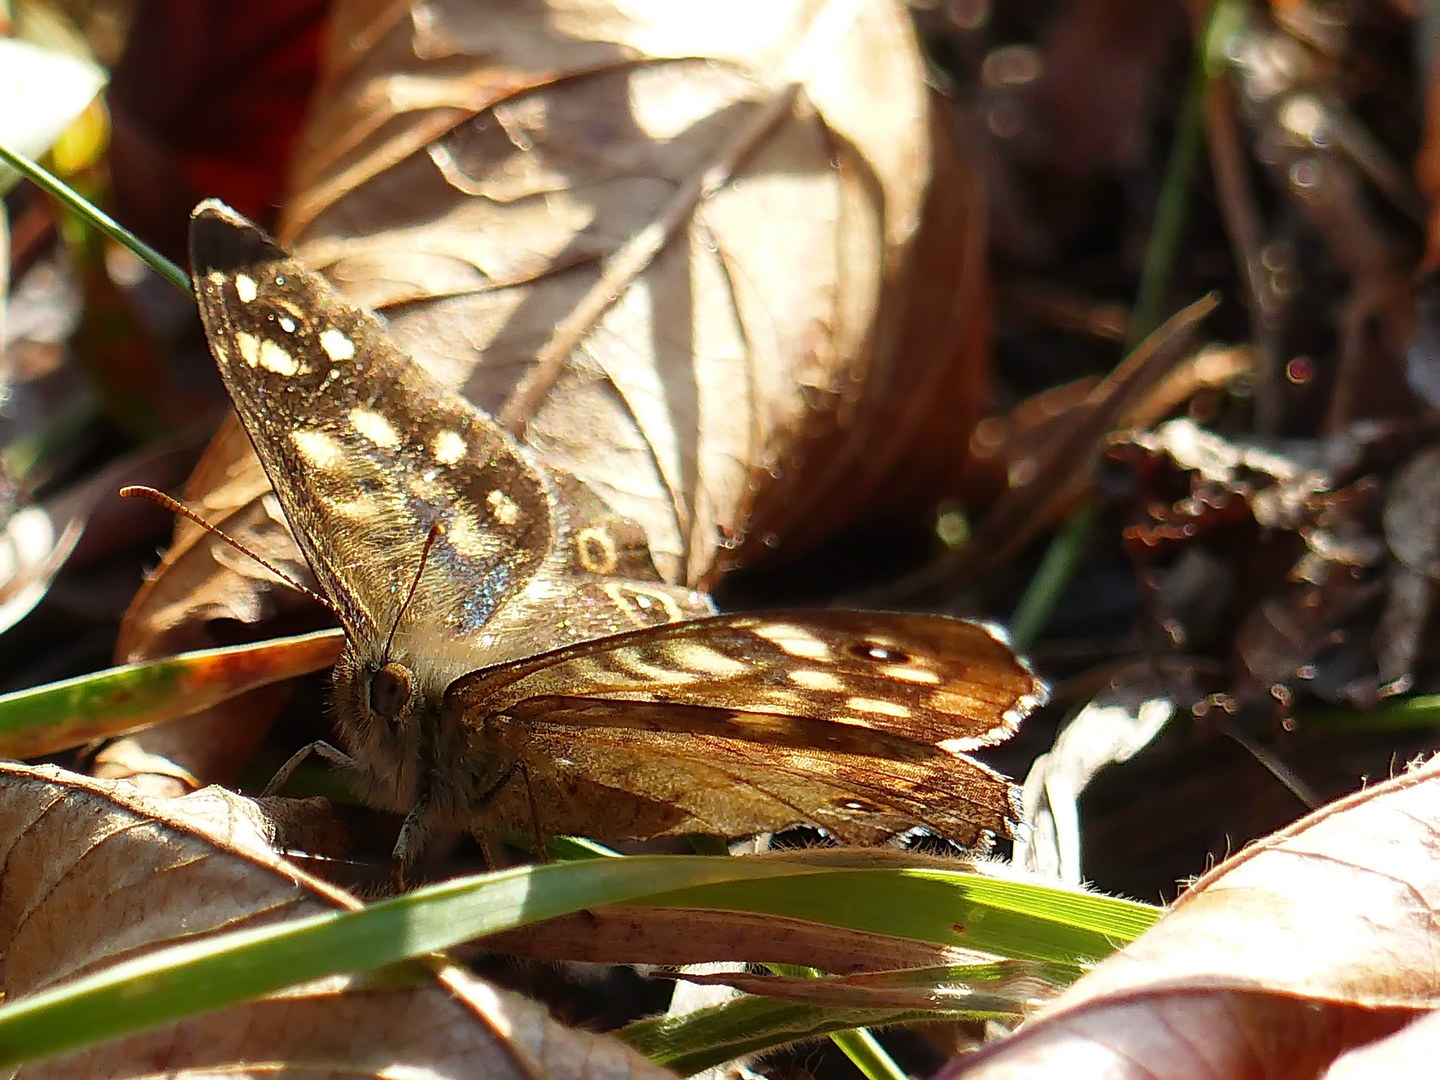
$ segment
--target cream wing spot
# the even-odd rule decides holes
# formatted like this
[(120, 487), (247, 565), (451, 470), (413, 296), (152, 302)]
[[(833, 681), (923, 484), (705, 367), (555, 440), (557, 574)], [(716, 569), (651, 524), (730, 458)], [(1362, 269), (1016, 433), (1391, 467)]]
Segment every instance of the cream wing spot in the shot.
[(355, 356), (356, 350), (354, 343), (344, 332), (331, 326), (319, 334), (318, 340), (322, 349), (332, 360), (337, 362), (349, 360)]
[(615, 669), (660, 685), (682, 685), (693, 682), (694, 678), (692, 674), (678, 670), (672, 665), (656, 665), (648, 662), (633, 648), (621, 648), (605, 654), (604, 660)]
[(861, 697), (849, 697), (845, 706), (858, 712), (901, 718), (908, 718), (911, 714), (909, 707), (897, 702), (881, 699)]
[(436, 461), (444, 465), (453, 465), (464, 459), (466, 448), (465, 439), (458, 432), (448, 429), (438, 432), (432, 442), (432, 452)]
[(695, 642), (679, 641), (672, 644), (671, 655), (676, 664), (692, 672), (699, 673), (719, 678), (738, 676), (750, 670), (749, 665), (727, 656), (714, 648)]
[(787, 676), (790, 681), (802, 688), (814, 691), (833, 692), (837, 693), (843, 691), (844, 685), (840, 679), (833, 673), (825, 670), (803, 669), (789, 671)]
[(290, 439), (303, 460), (308, 464), (321, 470), (329, 470), (342, 460), (341, 446), (328, 434), (316, 429), (297, 428), (290, 433)]
[(913, 683), (935, 685), (941, 683), (941, 676), (935, 671), (912, 665), (892, 665), (880, 669), (880, 673), (888, 678)]
[(472, 558), (486, 557), (494, 554), (496, 544), (495, 539), (486, 535), (473, 517), (458, 513), (446, 522), (446, 538), (451, 547), (461, 555)]
[(996, 739), (986, 736), (980, 737), (960, 737), (944, 740), (937, 744), (939, 749), (951, 754), (965, 753), (979, 749), (991, 744)]
[(496, 520), (503, 526), (510, 526), (515, 524), (519, 517), (519, 506), (507, 493), (495, 488), (489, 494), (486, 500), (492, 511)]
[(241, 331), (236, 333), (235, 339), (238, 352), (242, 359), (252, 368), (257, 366), (259, 361), (260, 341), (256, 336), (247, 332)]
[(393, 449), (399, 445), (400, 437), (394, 426), (384, 416), (372, 410), (356, 407), (350, 411), (349, 418), (355, 429), (375, 446), (385, 449)]
[(818, 661), (831, 660), (832, 652), (830, 646), (812, 633), (798, 626), (791, 624), (778, 623), (767, 625), (763, 624), (756, 627), (754, 633), (778, 646), (789, 655), (804, 659)]
[(291, 377), (301, 371), (302, 366), (299, 360), (276, 342), (265, 340), (259, 343), (258, 362), (259, 366), (283, 377)]
[[(253, 278), (243, 273), (235, 275), (234, 282), (236, 294), (241, 303), (248, 304), (252, 302), (258, 294), (257, 285)], [(212, 279), (219, 273), (215, 271), (212, 275)]]
[(294, 319), (287, 315), (279, 316), (277, 321), (282, 330), (288, 334), (292, 334), (296, 331), (297, 324)]

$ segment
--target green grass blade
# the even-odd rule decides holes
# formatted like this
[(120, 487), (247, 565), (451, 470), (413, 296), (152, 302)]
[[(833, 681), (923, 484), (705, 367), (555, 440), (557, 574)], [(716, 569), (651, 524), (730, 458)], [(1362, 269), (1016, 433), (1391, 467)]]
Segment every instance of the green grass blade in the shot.
[[(893, 869), (879, 871), (829, 865), (805, 851), (792, 857), (721, 858), (697, 856), (598, 858), (512, 870), (434, 885), (354, 912), (338, 912), (189, 942), (113, 966), (73, 982), (0, 1006), (0, 1067), (69, 1050), (247, 1000), (290, 985), (330, 975), (375, 969), (492, 933), (587, 908), (659, 897), (686, 907), (726, 905), (725, 885), (747, 882), (758, 896), (732, 890), (729, 898), (738, 910), (765, 911), (775, 908), (823, 923), (838, 915), (843, 926), (858, 920), (828, 901), (836, 895), (867, 895), (874, 910), (858, 921), (890, 934), (880, 915), (894, 916), (916, 901), (929, 911), (925, 924), (939, 927), (944, 907), (973, 897), (988, 897), (993, 913), (1020, 907), (1010, 882), (983, 884), (972, 875)], [(1027, 885), (1032, 904), (1050, 912), (1040, 937), (1051, 935), (1066, 911), (1087, 926), (1105, 921), (1118, 943), (1159, 915), (1154, 908)], [(901, 890), (882, 904), (872, 890), (888, 887)], [(1091, 928), (1075, 940), (1097, 942)], [(1047, 905), (1039, 902), (1044, 894), (1059, 894)], [(1024, 917), (1011, 915), (1013, 926), (1024, 926)], [(1034, 952), (1033, 946), (1021, 943), (1020, 953)], [(776, 890), (786, 880), (795, 887)]]
[(909, 1080), (908, 1076), (895, 1062), (868, 1028), (831, 1032), (830, 1039), (850, 1060), (868, 1080)]
[(129, 250), (185, 295), (193, 295), (191, 283), (187, 273), (144, 242), (61, 180), (37, 164), (0, 144), (0, 159), (19, 171), (39, 187), (117, 243)]
[(0, 1006), (0, 1067), (68, 1050), (254, 998), (289, 985), (326, 976), (383, 967), (497, 931), (590, 907), (633, 900), (644, 894), (737, 877), (808, 872), (804, 866), (764, 866), (733, 859), (655, 857), (641, 860), (597, 859), (517, 869), (430, 886), (355, 912), (336, 912), (177, 945), (105, 969), (71, 983)]
[(197, 712), (253, 688), (322, 668), (334, 662), (344, 638), (340, 630), (330, 630), (242, 646), (204, 650), (107, 669), (97, 673), (0, 696), (0, 756), (21, 759), (37, 757), (104, 737), (113, 737)]
[(644, 904), (746, 911), (803, 919), (851, 929), (980, 950), (1014, 958), (1083, 965), (1098, 960), (1134, 938), (1158, 918), (1159, 910), (1148, 905), (1026, 882), (1009, 881), (961, 871), (881, 869), (853, 869), (818, 886), (792, 878), (723, 883), (686, 889), (683, 893), (647, 897)]
[[(811, 1005), (743, 995), (716, 1006), (675, 1017), (659, 1017), (639, 1021), (620, 1030), (617, 1035), (647, 1057), (686, 1076), (740, 1057), (761, 1053), (798, 1042), (868, 1027), (880, 1027), (919, 1020), (964, 1019), (988, 1019), (993, 1015), (979, 1010), (958, 1012), (824, 1009)], [(1008, 1012), (1001, 1018), (1014, 1021), (1014, 1013)]]

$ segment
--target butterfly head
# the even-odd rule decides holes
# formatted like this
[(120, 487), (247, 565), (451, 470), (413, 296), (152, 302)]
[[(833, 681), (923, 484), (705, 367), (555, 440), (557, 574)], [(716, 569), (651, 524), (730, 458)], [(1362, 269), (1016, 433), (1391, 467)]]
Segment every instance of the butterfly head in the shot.
[(397, 811), (408, 811), (421, 802), (448, 806), (459, 802), (456, 782), (446, 774), (447, 764), (464, 759), (467, 751), (463, 730), (456, 724), (445, 724), (442, 703), (449, 675), (423, 666), (407, 655), (387, 658), (382, 650), (349, 644), (334, 668), (334, 700), (336, 725), (346, 752), (361, 766), (372, 802)]
[(371, 712), (381, 720), (392, 721), (399, 717), (409, 706), (413, 696), (413, 680), (409, 667), (390, 660), (371, 676), (369, 684), (369, 704)]

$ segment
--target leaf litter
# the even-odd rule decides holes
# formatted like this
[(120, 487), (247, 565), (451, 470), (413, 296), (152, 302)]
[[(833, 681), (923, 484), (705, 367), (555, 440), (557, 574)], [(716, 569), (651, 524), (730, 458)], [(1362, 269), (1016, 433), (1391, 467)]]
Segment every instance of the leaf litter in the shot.
[[(522, 17), (498, 25), (466, 4), (337, 4), (330, 52), (281, 225), (304, 254), (385, 314), (408, 349), (495, 412), (514, 400), (528, 363), (618, 252), (766, 106), (798, 82), (801, 102), (733, 160), (715, 196), (692, 204), (605, 311), (584, 324), (556, 379), (519, 421), (529, 446), (580, 473), (641, 525), (667, 578), (744, 600), (922, 593), (927, 606), (1007, 617), (1039, 563), (1036, 542), (1084, 507), (1092, 525), (1035, 659), (1060, 685), (1058, 705), (996, 759), (1027, 780), (1031, 826), (1016, 854), (1037, 870), (1154, 899), (1230, 852), (1434, 746), (1414, 722), (1436, 690), (1435, 351), (1435, 128), (1433, 58), (1412, 59), (1431, 15), (1404, 6), (1226, 3), (1207, 25), (1199, 5), (1065, 4), (874, 4), (862, 14), (870, 55), (842, 51), (847, 79), (786, 67), (815, 5), (667, 25), (656, 13), (570, 12), (536, 38)], [(1399, 1049), (1359, 1045), (1392, 1030), (1424, 1047), (1431, 1005), (1414, 971), (1429, 867), (1424, 769), (1378, 785), (1268, 839), (1193, 884), (1145, 944), (1108, 962), (975, 1067), (999, 1069), (1004, 1054), (1037, 1054), (1013, 1075), (1040, 1075), (1045, 1054), (1071, 1068), (1124, 1031), (1190, 1033), (1171, 1063), (1208, 1044), (1217, 1076), (1256, 1064), (1236, 1035), (1262, 1030), (1292, 1075), (1360, 1075)], [(118, 660), (164, 655), (315, 617), (256, 568), (184, 525), (119, 630)], [(1167, 317), (1214, 290), (1221, 303), (1132, 388), (1112, 381), (1136, 296), (1187, 71), (1201, 43), (1211, 72), (1196, 116), (1209, 157), (1194, 171), (1185, 246), (1159, 287)], [(204, 724), (172, 725), (102, 750), (107, 774), (158, 778), (169, 792), (244, 775), (289, 691), (219, 705)], [(765, 941), (767, 926), (608, 912), (513, 936), (516, 954), (659, 964), (723, 958), (728, 943)], [(214, 443), (185, 493), (192, 504), (298, 578), (306, 574), (235, 428)], [(794, 928), (770, 961), (879, 972), (933, 970), (955, 959), (918, 947)], [(8, 202), (21, 282), (53, 218), (23, 187)], [(174, 133), (147, 159), (122, 139), (113, 150), (122, 202), (140, 161), (174, 160), (169, 176), (207, 176)], [(70, 568), (38, 604), (40, 620), (110, 596)], [(122, 113), (156, 124), (153, 102), (137, 109), (134, 60), (114, 94)], [(926, 114), (925, 64), (949, 94)], [(862, 990), (836, 982), (810, 995), (854, 1002)], [(1408, 708), (1405, 733), (1383, 727), (1398, 702)], [(1386, 871), (1423, 902), (1384, 891)], [(320, 713), (303, 686), (291, 711)], [(905, 44), (912, 17), (927, 58)], [(945, 519), (950, 552), (926, 530)]]

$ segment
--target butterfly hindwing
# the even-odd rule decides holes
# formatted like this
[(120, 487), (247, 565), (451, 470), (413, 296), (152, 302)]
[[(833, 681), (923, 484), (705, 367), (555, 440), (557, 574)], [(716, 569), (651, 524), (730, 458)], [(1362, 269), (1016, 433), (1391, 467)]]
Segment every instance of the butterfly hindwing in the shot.
[[(672, 803), (677, 809), (673, 831), (709, 830), (729, 835), (802, 823), (824, 826), (841, 839), (867, 843), (920, 825), (968, 845), (984, 831), (1005, 833), (1014, 810), (1008, 781), (962, 754), (1006, 739), (1043, 693), (1035, 675), (983, 626), (939, 616), (827, 611), (786, 614), (716, 616), (603, 639), (462, 677), (447, 691), (446, 706), (476, 730), (512, 722), (523, 727), (528, 783), (564, 788), (584, 780), (616, 791), (615, 827), (653, 817), (628, 808)], [(570, 825), (566, 808), (542, 802), (546, 828), (563, 831)]]

